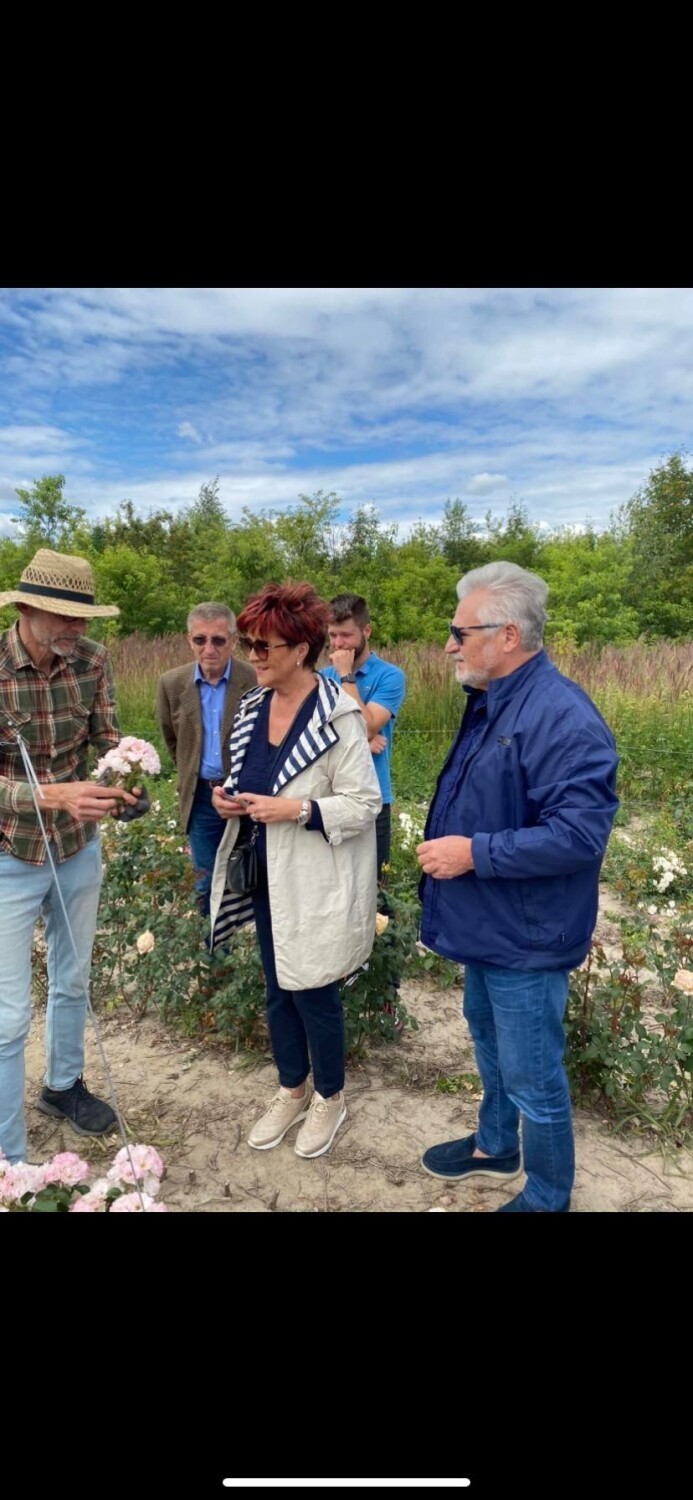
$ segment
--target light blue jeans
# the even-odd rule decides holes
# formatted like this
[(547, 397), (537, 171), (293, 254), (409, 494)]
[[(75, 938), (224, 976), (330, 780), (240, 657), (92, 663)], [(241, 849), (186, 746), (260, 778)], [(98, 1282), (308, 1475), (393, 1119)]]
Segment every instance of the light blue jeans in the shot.
[(55, 868), (79, 960), (78, 964), (65, 922), (50, 864), (35, 866), (0, 851), (0, 1145), (9, 1161), (26, 1160), (26, 1130), (24, 1114), (25, 1065), (24, 1052), (31, 1021), (31, 959), (34, 927), (39, 914), (44, 917), (47, 952), (48, 994), (45, 1033), (46, 1065), (45, 1083), (54, 1090), (69, 1089), (84, 1069), (84, 1032), (87, 1003), (84, 985), (88, 983), (102, 875), (100, 843), (97, 835), (82, 850)]
[(529, 1211), (559, 1212), (568, 1208), (574, 1176), (574, 1146), (569, 1089), (563, 1062), (565, 1043), (563, 1020), (569, 988), (569, 971), (523, 971), (470, 963), (465, 966), (463, 1012), (471, 1034), (483, 1090), (476, 1135), (478, 1148), (490, 1156), (507, 1156), (519, 1150), (519, 1120), (522, 1115), (522, 1148), (527, 1181), (521, 1196)]

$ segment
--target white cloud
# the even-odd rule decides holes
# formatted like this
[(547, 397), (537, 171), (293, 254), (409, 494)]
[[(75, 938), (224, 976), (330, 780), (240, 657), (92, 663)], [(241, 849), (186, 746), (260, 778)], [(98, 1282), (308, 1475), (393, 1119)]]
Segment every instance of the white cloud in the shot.
[(74, 446), (74, 438), (60, 429), (43, 425), (8, 425), (0, 428), (0, 449), (27, 453), (36, 452), (41, 453), (49, 449), (54, 451), (61, 448), (67, 450)]
[(500, 488), (507, 488), (508, 483), (507, 476), (500, 474), (482, 473), (473, 476), (468, 482), (467, 489), (470, 494), (488, 494)]
[(533, 520), (583, 522), (588, 513), (599, 524), (640, 485), (654, 463), (689, 440), (693, 399), (693, 289), (267, 288), (81, 288), (0, 292), (5, 358), (0, 400), (0, 497), (10, 501), (15, 488), (46, 472), (66, 472), (66, 494), (97, 514), (125, 498), (160, 505), (190, 504), (200, 485), (219, 473), (221, 497), (227, 505), (286, 505), (304, 491), (336, 489), (348, 506), (373, 500), (388, 518), (407, 523), (414, 513), (439, 512), (448, 495), (461, 497), (477, 515), (490, 500), (502, 512), (510, 495), (524, 501)]

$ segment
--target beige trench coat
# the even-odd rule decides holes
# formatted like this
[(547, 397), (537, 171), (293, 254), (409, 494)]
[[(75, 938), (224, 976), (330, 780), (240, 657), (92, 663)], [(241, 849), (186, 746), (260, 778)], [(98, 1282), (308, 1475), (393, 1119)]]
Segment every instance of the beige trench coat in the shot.
[[(375, 819), (383, 803), (361, 712), (350, 696), (341, 690), (329, 718), (340, 740), (283, 786), (276, 795), (319, 802), (326, 837), (290, 821), (266, 824), (268, 886), (278, 984), (289, 991), (317, 988), (347, 976), (368, 959), (374, 942), (377, 888)], [(217, 854), (211, 889), (212, 933), (224, 890), (228, 856), (238, 837), (240, 819), (229, 820)]]

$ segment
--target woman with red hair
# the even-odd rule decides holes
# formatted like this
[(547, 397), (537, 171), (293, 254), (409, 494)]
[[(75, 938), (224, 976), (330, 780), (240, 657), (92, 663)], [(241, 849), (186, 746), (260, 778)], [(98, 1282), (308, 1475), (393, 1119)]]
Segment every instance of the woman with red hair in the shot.
[[(292, 1126), (303, 1120), (295, 1145), (297, 1155), (311, 1159), (327, 1152), (347, 1113), (344, 1101), (344, 1023), (339, 981), (366, 961), (374, 941), (376, 905), (375, 820), (382, 802), (360, 708), (339, 686), (314, 671), (327, 635), (328, 607), (308, 583), (269, 585), (249, 600), (237, 620), (241, 644), (257, 672), (258, 684), (242, 698), (231, 735), (231, 771), (225, 787), (213, 790), (213, 805), (228, 824), (218, 851), (211, 891), (212, 948), (227, 940), (231, 932), (254, 918), (266, 981), (268, 1026), (279, 1075), (279, 1090), (248, 1136), (248, 1145), (261, 1151), (277, 1146)], [(250, 894), (236, 895), (225, 884), (230, 850), (253, 837), (257, 856), (257, 884)], [(314, 1091), (307, 1084), (312, 1063)]]

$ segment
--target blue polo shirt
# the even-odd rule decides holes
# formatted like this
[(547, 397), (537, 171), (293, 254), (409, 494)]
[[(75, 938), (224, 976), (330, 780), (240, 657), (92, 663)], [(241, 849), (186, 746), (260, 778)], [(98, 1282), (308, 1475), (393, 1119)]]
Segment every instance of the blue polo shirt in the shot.
[(224, 673), (218, 682), (212, 683), (205, 678), (200, 669), (199, 664), (195, 665), (194, 681), (199, 684), (202, 725), (202, 749), (199, 772), (199, 778), (214, 779), (224, 776), (221, 741), (221, 730), (227, 687), (230, 680), (231, 660), (229, 660)]
[[(380, 658), (375, 652), (371, 651), (363, 664), (356, 669), (356, 687), (361, 701), (365, 704), (373, 702), (390, 711), (391, 717), (379, 732), (385, 737), (387, 744), (385, 749), (372, 757), (384, 804), (393, 802), (390, 775), (390, 756), (395, 717), (405, 697), (406, 687), (405, 673), (399, 667)], [(340, 677), (333, 665), (321, 669), (322, 675), (339, 683)]]

